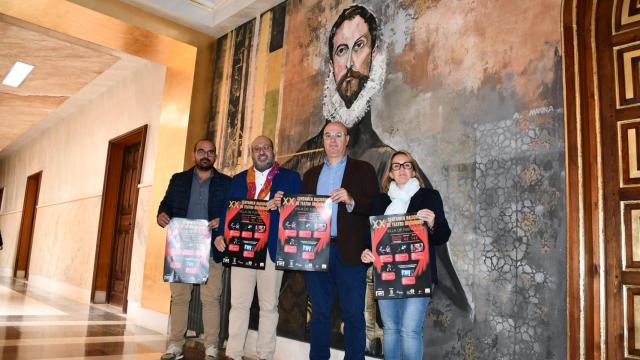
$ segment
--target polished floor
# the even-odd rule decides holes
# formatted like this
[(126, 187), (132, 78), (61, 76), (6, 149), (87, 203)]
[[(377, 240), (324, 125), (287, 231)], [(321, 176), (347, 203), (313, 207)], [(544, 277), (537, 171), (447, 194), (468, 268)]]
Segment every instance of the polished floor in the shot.
[[(30, 287), (27, 282), (4, 277), (0, 277), (0, 359), (92, 359), (101, 360), (124, 359), (159, 359), (165, 348), (165, 335), (133, 324), (127, 321), (126, 316), (111, 310), (107, 307), (82, 304), (58, 297)], [(204, 358), (204, 348), (200, 341), (190, 339), (184, 347), (185, 360), (196, 359), (200, 360)]]

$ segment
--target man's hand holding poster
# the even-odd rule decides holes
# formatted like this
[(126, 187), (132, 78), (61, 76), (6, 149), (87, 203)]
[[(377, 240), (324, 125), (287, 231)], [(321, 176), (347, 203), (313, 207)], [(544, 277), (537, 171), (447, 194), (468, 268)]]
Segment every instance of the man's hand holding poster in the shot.
[(267, 206), (267, 201), (259, 200), (237, 199), (230, 199), (226, 215), (226, 220), (224, 226), (224, 237), (226, 244), (226, 249), (224, 253), (223, 264), (234, 266), (257, 269), (264, 269), (267, 252), (267, 245), (269, 233), (270, 211)]
[(277, 253), (276, 258), (276, 269), (285, 270), (328, 271), (332, 208), (331, 199), (327, 196), (305, 195), (293, 195), (285, 194), (282, 199), (282, 205), (280, 209), (280, 218)]
[(167, 234), (165, 251), (164, 274), (163, 278), (165, 282), (173, 282), (195, 284), (201, 284), (207, 282), (209, 271), (209, 262), (211, 247), (211, 231), (206, 220), (195, 220), (180, 218), (172, 218), (167, 226)]

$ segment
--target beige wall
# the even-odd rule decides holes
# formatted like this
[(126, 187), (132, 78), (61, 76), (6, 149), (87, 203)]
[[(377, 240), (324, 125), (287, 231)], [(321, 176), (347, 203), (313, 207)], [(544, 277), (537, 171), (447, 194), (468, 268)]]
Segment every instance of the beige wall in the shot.
[(90, 0), (69, 0), (72, 2), (114, 18), (145, 29), (157, 34), (161, 34), (197, 48), (195, 68), (193, 83), (193, 95), (191, 99), (189, 114), (189, 121), (187, 127), (186, 142), (187, 146), (182, 149), (185, 169), (192, 166), (191, 147), (194, 142), (206, 136), (213, 77), (212, 67), (215, 49), (215, 39), (212, 37), (149, 13), (137, 7), (118, 1)]
[(4, 187), (4, 199), (0, 213), (0, 224), (6, 249), (0, 253), (0, 272), (7, 273), (13, 270), (26, 181), (27, 176), (42, 170), (42, 179), (35, 223), (29, 272), (30, 277), (49, 279), (72, 287), (80, 297), (87, 296), (91, 290), (101, 201), (108, 144), (110, 139), (148, 123), (148, 128), (138, 205), (132, 259), (129, 299), (140, 302), (148, 215), (157, 149), (158, 130), (165, 77), (165, 66), (138, 59), (127, 66), (114, 65), (110, 75), (106, 73), (100, 76), (119, 76), (117, 83), (105, 89), (94, 98), (12, 153), (0, 157), (0, 187)]
[[(153, 186), (144, 190), (150, 192), (149, 209), (156, 209), (165, 191), (171, 174), (184, 168), (187, 145), (192, 137), (201, 137), (197, 133), (201, 131), (203, 136), (206, 125), (206, 115), (209, 107), (211, 72), (211, 57), (215, 42), (213, 38), (151, 15), (141, 13), (135, 9), (121, 6), (121, 2), (88, 1), (81, 6), (68, 1), (54, 0), (39, 0), (38, 6), (19, 0), (2, 0), (0, 4), (0, 13), (70, 36), (152, 61), (167, 66), (158, 133), (155, 167), (152, 182)], [(140, 304), (130, 300), (130, 304), (142, 311), (168, 313), (170, 292), (168, 285), (162, 281), (161, 275), (164, 250), (164, 231), (155, 224), (155, 211), (149, 211), (146, 229), (146, 238), (144, 262), (144, 275)], [(30, 283), (35, 280), (31, 276)]]
[[(205, 134), (211, 87), (211, 61), (216, 39), (113, 1), (87, 0), (78, 5), (68, 1), (56, 0), (38, 0), (38, 6), (21, 0), (1, 0), (0, 13), (82, 40), (165, 65), (166, 69), (157, 141), (154, 173), (145, 179), (139, 207), (156, 209), (164, 193), (172, 174), (183, 169), (185, 165), (186, 152), (193, 140)], [(164, 250), (165, 232), (155, 224), (155, 210), (146, 213), (146, 226), (139, 227), (135, 230), (146, 232), (146, 243), (134, 245), (134, 251), (145, 251), (143, 264), (136, 262), (136, 266), (143, 267), (143, 279), (130, 279), (134, 287), (142, 283), (142, 289), (130, 289), (129, 304), (146, 314), (168, 313), (170, 292), (167, 284), (161, 278)], [(34, 283), (34, 277), (30, 277), (29, 283)], [(141, 302), (133, 301), (139, 297)], [(132, 272), (141, 270), (137, 267)]]

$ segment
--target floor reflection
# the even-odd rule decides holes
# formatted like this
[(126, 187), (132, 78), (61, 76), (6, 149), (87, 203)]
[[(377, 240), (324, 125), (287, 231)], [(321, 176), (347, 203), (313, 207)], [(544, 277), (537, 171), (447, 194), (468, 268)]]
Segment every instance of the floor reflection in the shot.
[[(78, 303), (33, 287), (24, 281), (0, 276), (0, 360), (45, 359), (53, 360), (62, 359), (68, 360), (81, 359), (109, 360), (116, 359), (132, 360), (145, 359), (159, 359), (166, 348), (166, 335), (144, 328), (127, 321), (126, 315), (111, 311), (109, 306)], [(200, 339), (187, 340), (184, 349), (184, 360), (204, 360), (204, 347)]]
[[(0, 359), (159, 359), (165, 348), (166, 335), (129, 323), (124, 315), (107, 311), (103, 308), (79, 303), (30, 287), (27, 282), (0, 276)], [(193, 358), (202, 359), (204, 351), (199, 354), (193, 354)]]

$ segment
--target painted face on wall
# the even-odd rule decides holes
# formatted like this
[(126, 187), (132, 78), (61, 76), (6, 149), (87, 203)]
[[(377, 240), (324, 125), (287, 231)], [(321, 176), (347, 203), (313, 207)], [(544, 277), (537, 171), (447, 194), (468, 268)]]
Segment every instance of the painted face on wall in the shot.
[(375, 51), (372, 47), (372, 39), (367, 24), (362, 17), (356, 15), (353, 19), (347, 20), (337, 29), (333, 41), (332, 58), (331, 65), (333, 69), (334, 78), (339, 95), (345, 103), (346, 107), (349, 109), (364, 87), (368, 79), (371, 65), (372, 57)]

